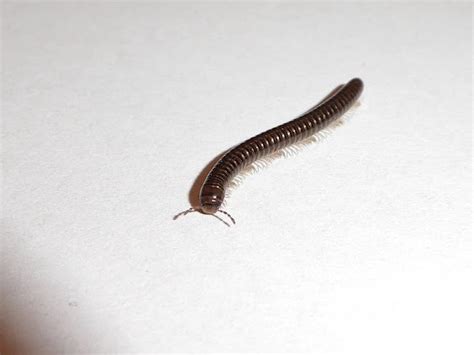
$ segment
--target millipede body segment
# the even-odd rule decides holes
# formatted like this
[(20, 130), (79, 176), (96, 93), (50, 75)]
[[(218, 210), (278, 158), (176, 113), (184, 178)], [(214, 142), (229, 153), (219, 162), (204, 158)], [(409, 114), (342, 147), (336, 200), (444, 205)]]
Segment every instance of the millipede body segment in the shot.
[(261, 158), (276, 152), (313, 135), (323, 129), (343, 115), (357, 100), (363, 89), (363, 83), (360, 79), (356, 78), (348, 82), (310, 111), (300, 117), (250, 138), (226, 152), (210, 171), (200, 191), (199, 199), (201, 212), (208, 214), (213, 214), (219, 211), (224, 199), (227, 186), (240, 171)]

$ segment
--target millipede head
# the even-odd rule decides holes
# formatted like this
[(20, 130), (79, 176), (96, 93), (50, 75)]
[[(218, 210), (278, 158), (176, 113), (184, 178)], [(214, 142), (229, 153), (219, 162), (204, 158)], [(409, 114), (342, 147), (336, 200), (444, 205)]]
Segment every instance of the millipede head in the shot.
[(199, 198), (200, 202), (201, 211), (206, 214), (215, 214), (219, 209), (222, 204), (224, 197), (224, 192), (218, 187), (210, 185), (203, 185)]

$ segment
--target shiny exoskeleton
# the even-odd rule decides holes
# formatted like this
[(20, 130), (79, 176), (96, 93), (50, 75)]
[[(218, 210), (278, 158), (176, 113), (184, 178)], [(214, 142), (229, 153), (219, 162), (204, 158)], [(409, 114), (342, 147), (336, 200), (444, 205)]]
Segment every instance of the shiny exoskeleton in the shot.
[(362, 92), (364, 83), (359, 79), (355, 78), (339, 88), (334, 94), (322, 102), (313, 109), (300, 117), (262, 133), (247, 140), (226, 152), (210, 171), (202, 187), (199, 196), (201, 211), (207, 214), (213, 214), (218, 211), (224, 200), (226, 187), (235, 175), (244, 168), (261, 158), (311, 136), (323, 129), (343, 115), (356, 101)]

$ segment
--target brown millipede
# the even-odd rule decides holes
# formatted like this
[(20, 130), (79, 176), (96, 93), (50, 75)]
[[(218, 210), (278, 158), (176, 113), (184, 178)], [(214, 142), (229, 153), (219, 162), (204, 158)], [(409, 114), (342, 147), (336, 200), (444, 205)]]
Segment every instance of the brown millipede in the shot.
[(228, 225), (230, 225), (214, 214), (218, 212), (227, 215), (235, 225), (235, 220), (226, 212), (220, 208), (224, 200), (227, 187), (234, 177), (245, 168), (260, 159), (275, 153), (305, 139), (310, 137), (325, 128), (339, 118), (356, 102), (363, 90), (363, 82), (358, 78), (354, 78), (344, 85), (340, 85), (327, 97), (305, 114), (295, 119), (257, 135), (228, 150), (217, 162), (209, 172), (201, 188), (199, 196), (199, 208), (191, 208), (176, 215), (174, 219), (182, 215), (197, 211), (214, 216)]

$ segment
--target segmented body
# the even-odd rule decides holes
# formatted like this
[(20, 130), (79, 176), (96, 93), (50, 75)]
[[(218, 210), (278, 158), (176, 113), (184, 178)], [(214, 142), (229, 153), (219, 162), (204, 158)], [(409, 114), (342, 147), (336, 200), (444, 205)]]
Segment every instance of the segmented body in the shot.
[(313, 135), (326, 127), (343, 115), (357, 100), (363, 89), (363, 82), (356, 77), (340, 88), (337, 92), (310, 111), (300, 117), (250, 138), (226, 152), (210, 171), (201, 189), (199, 198), (202, 212), (212, 214), (219, 210), (225, 196), (226, 187), (241, 170), (263, 157), (267, 156)]

